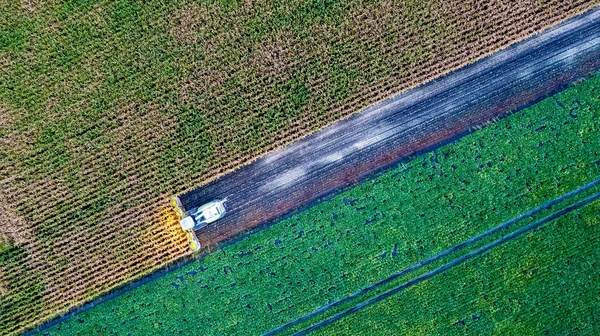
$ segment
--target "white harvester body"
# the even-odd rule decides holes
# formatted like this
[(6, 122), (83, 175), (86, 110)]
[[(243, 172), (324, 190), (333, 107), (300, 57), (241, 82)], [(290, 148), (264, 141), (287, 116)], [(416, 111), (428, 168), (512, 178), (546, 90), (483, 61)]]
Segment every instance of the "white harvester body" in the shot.
[(207, 225), (216, 221), (224, 216), (226, 211), (224, 204), (228, 199), (218, 200), (214, 200), (196, 208), (186, 211), (178, 197), (173, 197), (171, 203), (180, 220), (180, 225), (188, 237), (190, 248), (194, 251), (199, 250), (201, 246), (194, 231), (204, 227)]

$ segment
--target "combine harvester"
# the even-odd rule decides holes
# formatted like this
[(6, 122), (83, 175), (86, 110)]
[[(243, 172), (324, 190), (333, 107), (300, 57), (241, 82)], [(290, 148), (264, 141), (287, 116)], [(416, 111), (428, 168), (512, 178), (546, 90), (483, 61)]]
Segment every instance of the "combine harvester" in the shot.
[(211, 201), (199, 207), (186, 210), (178, 196), (174, 196), (170, 202), (178, 216), (180, 220), (180, 224), (187, 236), (192, 251), (200, 251), (201, 245), (194, 231), (198, 230), (218, 220), (224, 216), (226, 212), (225, 203), (227, 199)]

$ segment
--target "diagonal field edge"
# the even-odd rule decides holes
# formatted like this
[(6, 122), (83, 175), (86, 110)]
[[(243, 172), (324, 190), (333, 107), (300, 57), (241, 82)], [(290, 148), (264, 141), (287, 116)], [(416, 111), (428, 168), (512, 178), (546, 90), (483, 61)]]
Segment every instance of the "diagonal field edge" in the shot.
[(312, 312), (297, 319), (287, 323), (262, 335), (273, 335), (309, 319), (323, 312), (349, 301), (374, 289), (408, 273), (418, 269), (442, 258), (452, 253), (470, 245), (523, 219), (531, 216), (543, 210), (548, 209), (560, 202), (591, 188), (596, 185), (600, 184), (600, 178), (571, 191), (557, 198), (547, 202), (506, 222), (469, 239), (459, 244), (449, 248), (440, 253), (418, 263), (408, 267), (390, 276), (364, 288), (344, 298), (319, 308)]
[(466, 261), (467, 260), (491, 249), (508, 241), (520, 235), (536, 228), (547, 222), (551, 221), (581, 207), (586, 205), (595, 200), (600, 198), (600, 191), (584, 199), (553, 214), (535, 222), (476, 250), (471, 252), (419, 277), (413, 279), (380, 295), (359, 304), (352, 308), (333, 316), (293, 335), (304, 335), (319, 328), (332, 323), (348, 315), (358, 311), (367, 306), (385, 299), (405, 289), (443, 272)]
[[(285, 214), (308, 207), (316, 200), (398, 162), (402, 159), (429, 149), (437, 144), (455, 139), (472, 131), (472, 126), (479, 126), (548, 97), (600, 67), (600, 45), (597, 41), (600, 27), (600, 6), (581, 16), (493, 55), (414, 89), (404, 92), (280, 149), (230, 173), (223, 175), (200, 187), (179, 196), (185, 208), (193, 208), (211, 200), (229, 197), (229, 214), (217, 223), (197, 231), (198, 238), (204, 246), (216, 245), (221, 241), (250, 231), (266, 222), (276, 221)], [(390, 127), (391, 123), (405, 125), (391, 137), (380, 133)], [(373, 142), (380, 143), (377, 147), (362, 147)], [(356, 132), (362, 128), (369, 128), (371, 132)], [(421, 124), (419, 129), (409, 128), (414, 124)], [(328, 170), (316, 171), (326, 165)], [(420, 118), (414, 120), (415, 113), (420, 114)], [(339, 138), (332, 144), (329, 140)]]

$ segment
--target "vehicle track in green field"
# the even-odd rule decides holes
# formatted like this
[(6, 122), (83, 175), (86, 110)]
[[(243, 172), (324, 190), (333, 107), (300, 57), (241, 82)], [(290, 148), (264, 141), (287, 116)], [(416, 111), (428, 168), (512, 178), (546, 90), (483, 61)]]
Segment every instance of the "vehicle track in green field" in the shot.
[[(600, 198), (600, 192), (592, 195), (582, 200), (555, 213), (540, 220), (536, 221), (493, 242), (475, 250), (448, 263), (425, 274), (404, 283), (386, 292), (357, 305), (349, 309), (324, 320), (294, 334), (295, 335), (303, 335), (330, 324), (342, 318), (360, 310), (370, 305), (385, 299), (401, 291), (419, 283), (456, 266), (491, 249), (507, 242), (512, 239), (537, 228), (572, 211), (576, 210)], [(265, 335), (272, 335), (270, 332)]]
[[(398, 272), (342, 299), (319, 308), (313, 312), (265, 333), (263, 335), (268, 336), (277, 334), (351, 300), (357, 298), (394, 280), (434, 262), (444, 257), (469, 246), (503, 229), (507, 229), (512, 225), (543, 210), (550, 209), (559, 203), (592, 188), (600, 183), (600, 178), (589, 183), (529, 211), (467, 240), (444, 251)], [(524, 233), (532, 230), (567, 213), (586, 205), (600, 197), (600, 193), (596, 193), (555, 213), (515, 231), (491, 243), (457, 258), (432, 271), (417, 277), (397, 287), (357, 305), (352, 308), (342, 312), (315, 324), (295, 334), (302, 335), (340, 319), (369, 305), (382, 300), (398, 292), (444, 271)]]

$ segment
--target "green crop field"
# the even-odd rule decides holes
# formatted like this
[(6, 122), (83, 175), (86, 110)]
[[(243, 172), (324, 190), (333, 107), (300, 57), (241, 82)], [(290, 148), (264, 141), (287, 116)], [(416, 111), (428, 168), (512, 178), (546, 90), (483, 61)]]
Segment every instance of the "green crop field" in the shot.
[(538, 231), (514, 240), (488, 254), (431, 279), (381, 302), (338, 321), (314, 334), (335, 335), (359, 335), (368, 330), (370, 335), (425, 334), (461, 335), (467, 333), (482, 335), (532, 335), (551, 334), (555, 335), (594, 334), (600, 327), (600, 300), (598, 296), (599, 285), (597, 278), (600, 256), (600, 201), (566, 216)]
[[(262, 333), (305, 315), (326, 304), (344, 297), (600, 177), (600, 78), (599, 74), (554, 96), (425, 155), (414, 158), (353, 188), (170, 273), (92, 308), (42, 332), (49, 335), (172, 334), (226, 334), (249, 335)], [(318, 330), (327, 334), (397, 333), (418, 334), (431, 333), (452, 334), (475, 333), (538, 334), (548, 330), (558, 334), (590, 334), (598, 328), (600, 314), (597, 277), (600, 267), (600, 202), (595, 201), (579, 209), (387, 299)], [(452, 256), (389, 284), (387, 290), (458, 256)], [(514, 230), (555, 211), (544, 211), (515, 225)], [(297, 326), (304, 328), (331, 315), (332, 310)], [(374, 295), (367, 294), (339, 308), (346, 309)], [(561, 203), (557, 210), (586, 196), (579, 195)], [(599, 185), (586, 193), (600, 192)]]
[(167, 202), (169, 197), (191, 190), (274, 149), (394, 94), (462, 66), (598, 4), (598, 0), (484, 0), (360, 0), (67, 0), (45, 1), (0, 1), (0, 220), (0, 334), (15, 334), (190, 253), (186, 241)]

